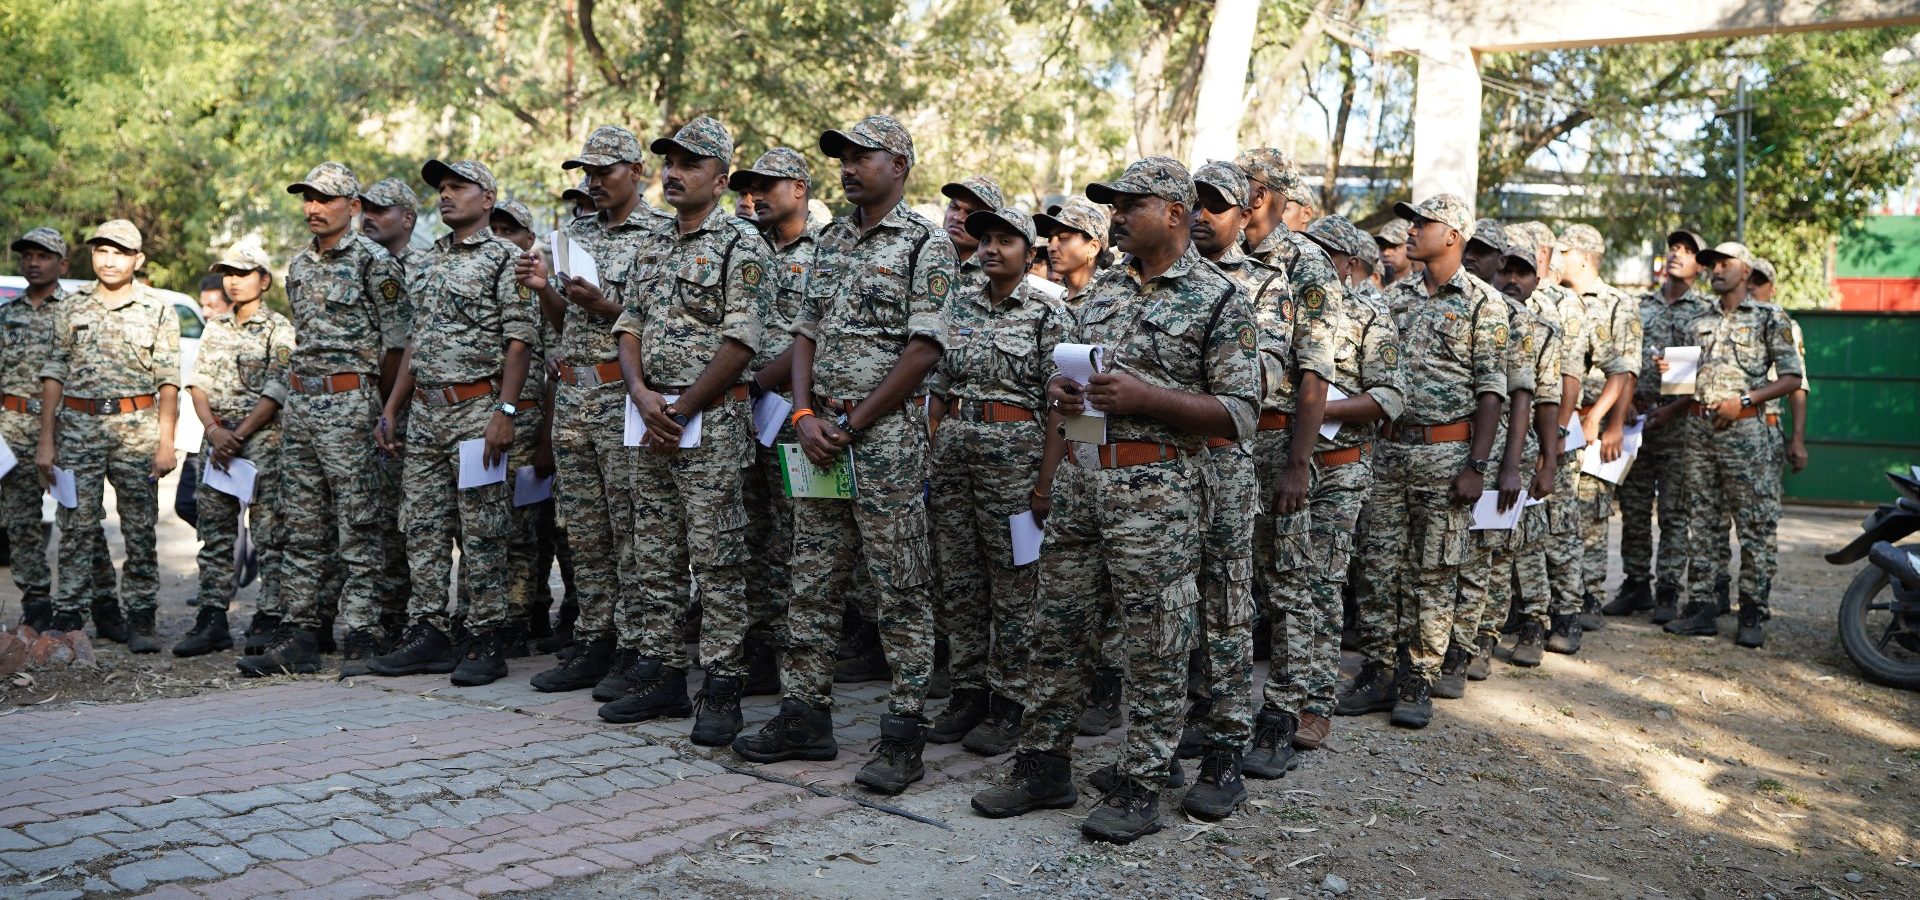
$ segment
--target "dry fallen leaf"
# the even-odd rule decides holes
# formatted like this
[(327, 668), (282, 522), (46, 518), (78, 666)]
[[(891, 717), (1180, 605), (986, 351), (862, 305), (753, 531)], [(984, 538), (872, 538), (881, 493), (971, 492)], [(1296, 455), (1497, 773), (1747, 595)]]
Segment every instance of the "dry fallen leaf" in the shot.
[(869, 860), (855, 853), (849, 851), (847, 852), (836, 852), (823, 857), (823, 861), (831, 861), (837, 859), (842, 859), (866, 865), (873, 865), (877, 864), (875, 860)]

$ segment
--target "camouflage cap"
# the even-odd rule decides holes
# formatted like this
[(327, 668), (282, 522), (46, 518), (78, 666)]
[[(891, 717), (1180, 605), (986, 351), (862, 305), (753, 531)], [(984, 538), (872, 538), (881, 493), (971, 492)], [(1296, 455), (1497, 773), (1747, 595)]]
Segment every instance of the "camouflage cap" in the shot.
[(1664, 247), (1670, 247), (1677, 243), (1687, 243), (1696, 254), (1703, 250), (1709, 249), (1711, 245), (1698, 233), (1690, 230), (1681, 229), (1670, 232), (1666, 237)]
[(591, 197), (588, 191), (588, 182), (585, 176), (575, 186), (564, 189), (560, 196), (562, 201), (584, 201), (591, 202)]
[(1410, 223), (1407, 219), (1396, 218), (1381, 226), (1375, 237), (1377, 244), (1383, 246), (1401, 246), (1406, 244), (1409, 236)]
[(880, 149), (905, 158), (910, 166), (916, 163), (913, 141), (905, 127), (891, 116), (873, 115), (863, 119), (849, 130), (829, 130), (821, 134), (819, 148), (826, 156), (837, 159), (842, 157), (845, 147), (849, 144), (869, 149)]
[(139, 229), (127, 219), (114, 219), (103, 223), (95, 229), (85, 243), (92, 245), (102, 243), (109, 243), (131, 252), (141, 252), (143, 245), (143, 238)]
[(1522, 262), (1530, 269), (1538, 269), (1538, 239), (1532, 230), (1522, 225), (1509, 225), (1502, 230), (1505, 243), (1502, 253), (1503, 260), (1509, 258)]
[(1376, 238), (1367, 234), (1356, 226), (1352, 226), (1355, 240), (1356, 256), (1363, 260), (1370, 269), (1378, 270), (1382, 263), (1380, 248)]
[(399, 178), (391, 177), (380, 180), (360, 193), (359, 196), (363, 204), (384, 208), (402, 207), (407, 208), (417, 208), (420, 204), (419, 197), (405, 181)]
[(43, 226), (32, 229), (12, 242), (10, 249), (17, 253), (32, 249), (42, 249), (62, 257), (66, 256), (68, 252), (67, 245), (62, 235), (55, 229)]
[(1285, 152), (1271, 147), (1246, 150), (1237, 156), (1234, 162), (1250, 180), (1262, 183), (1285, 198), (1306, 205), (1311, 205), (1313, 201), (1302, 179), (1297, 166)]
[(682, 126), (673, 136), (655, 139), (649, 146), (650, 152), (662, 155), (676, 147), (696, 156), (715, 158), (730, 167), (734, 148), (730, 134), (720, 122), (708, 116), (699, 116)]
[(262, 248), (250, 245), (236, 245), (227, 249), (220, 259), (209, 267), (209, 272), (232, 272), (236, 274), (243, 274), (254, 271), (270, 271), (270, 260)]
[(1605, 241), (1596, 228), (1585, 224), (1574, 224), (1564, 229), (1555, 244), (1558, 249), (1577, 250), (1599, 255), (1605, 253)]
[(486, 190), (497, 190), (497, 184), (489, 168), (479, 161), (465, 160), (448, 163), (437, 159), (430, 160), (423, 166), (422, 173), (423, 180), (437, 190), (442, 180), (449, 176), (470, 182)]
[(1038, 233), (1049, 237), (1063, 230), (1080, 232), (1089, 238), (1104, 243), (1107, 239), (1109, 224), (1109, 214), (1105, 207), (1089, 200), (1083, 196), (1069, 196), (1055, 211), (1034, 218)]
[(359, 194), (360, 184), (352, 171), (345, 164), (333, 161), (328, 161), (315, 166), (302, 181), (291, 184), (286, 189), (288, 194), (301, 194), (309, 191), (329, 197), (353, 197)]
[(1192, 178), (1197, 190), (1201, 185), (1211, 188), (1230, 204), (1239, 207), (1246, 207), (1249, 202), (1250, 187), (1246, 174), (1236, 164), (1219, 161), (1210, 161), (1194, 172)]
[(982, 175), (970, 175), (960, 181), (947, 183), (940, 188), (941, 194), (951, 199), (959, 199), (961, 194), (966, 194), (989, 209), (1001, 209), (1005, 204), (1002, 189), (992, 178)]
[(563, 162), (561, 167), (568, 170), (588, 166), (608, 166), (620, 162), (639, 163), (644, 161), (644, 154), (637, 138), (629, 129), (615, 125), (605, 125), (597, 128), (589, 135), (580, 154)]
[(1555, 236), (1550, 228), (1542, 222), (1536, 221), (1526, 221), (1513, 226), (1524, 231), (1532, 238), (1537, 251), (1550, 251), (1556, 242)]
[(1469, 238), (1469, 243), (1478, 242), (1497, 252), (1505, 252), (1507, 241), (1501, 225), (1497, 220), (1490, 218), (1482, 218), (1474, 222), (1472, 234)]
[(1720, 244), (1709, 250), (1702, 250), (1697, 257), (1700, 262), (1707, 265), (1713, 265), (1724, 259), (1733, 259), (1745, 263), (1750, 269), (1755, 267), (1756, 259), (1748, 248), (1741, 242), (1728, 241)]
[(1329, 252), (1350, 256), (1359, 254), (1361, 245), (1372, 245), (1372, 240), (1363, 235), (1343, 216), (1331, 215), (1312, 220), (1303, 235)]
[(1153, 156), (1130, 163), (1120, 178), (1107, 182), (1098, 182), (1087, 185), (1086, 196), (1097, 203), (1111, 204), (1118, 195), (1134, 195), (1157, 196), (1170, 202), (1184, 204), (1191, 210), (1196, 198), (1194, 183), (1185, 166), (1170, 157)]
[(1433, 195), (1415, 206), (1402, 201), (1395, 204), (1394, 211), (1398, 217), (1414, 222), (1423, 221), (1436, 221), (1447, 225), (1464, 236), (1472, 236), (1474, 229), (1474, 218), (1471, 204), (1456, 195), (1444, 193)]
[(529, 208), (522, 202), (518, 200), (507, 200), (496, 204), (491, 215), (504, 215), (518, 224), (524, 229), (530, 231), (534, 229), (535, 218)]
[(965, 231), (977, 239), (983, 239), (987, 232), (997, 224), (1007, 226), (1027, 240), (1030, 247), (1038, 243), (1035, 225), (1032, 218), (1022, 211), (1010, 207), (987, 210), (978, 210), (968, 215), (965, 221)]
[(1776, 281), (1776, 271), (1773, 263), (1768, 258), (1760, 257), (1755, 257), (1752, 264), (1753, 276), (1761, 281), (1770, 283)]
[(755, 177), (776, 180), (786, 179), (798, 181), (811, 187), (812, 183), (810, 166), (800, 152), (786, 147), (775, 147), (760, 156), (751, 167), (733, 172), (729, 178), (729, 188), (736, 192), (744, 191)]

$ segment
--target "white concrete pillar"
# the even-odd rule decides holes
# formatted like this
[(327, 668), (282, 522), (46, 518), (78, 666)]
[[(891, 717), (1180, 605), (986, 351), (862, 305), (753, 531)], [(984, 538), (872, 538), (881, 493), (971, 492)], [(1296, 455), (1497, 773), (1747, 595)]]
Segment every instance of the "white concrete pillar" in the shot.
[(1476, 199), (1482, 92), (1475, 57), (1469, 45), (1457, 42), (1423, 44), (1417, 65), (1416, 88), (1413, 116), (1414, 136), (1411, 191), (1414, 202), (1438, 193), (1453, 193), (1473, 203)]

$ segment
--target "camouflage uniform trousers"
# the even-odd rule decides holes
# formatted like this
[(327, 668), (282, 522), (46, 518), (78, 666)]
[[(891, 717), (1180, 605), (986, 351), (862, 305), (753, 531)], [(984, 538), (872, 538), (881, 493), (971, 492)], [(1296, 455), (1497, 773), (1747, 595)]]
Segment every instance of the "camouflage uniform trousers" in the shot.
[[(0, 479), (0, 518), (4, 523), (10, 545), (12, 577), (25, 602), (51, 601), (52, 577), (47, 561), (47, 532), (42, 520), (42, 498), (44, 494), (33, 459), (40, 435), (40, 418), (37, 414), (0, 409), (0, 439), (5, 439), (16, 458), (16, 466)], [(112, 579), (110, 557), (107, 571), (108, 585)]]
[[(1639, 453), (1617, 492), (1622, 519), (1621, 555), (1626, 577), (1647, 580), (1656, 575), (1658, 584), (1684, 587), (1687, 570), (1689, 502), (1685, 453), (1690, 430), (1684, 417), (1645, 435)], [(1658, 550), (1656, 574), (1654, 524), (1656, 504), (1658, 511)]]
[(1580, 453), (1563, 453), (1556, 476), (1554, 492), (1544, 505), (1535, 508), (1546, 511), (1546, 534), (1540, 539), (1549, 591), (1543, 594), (1523, 590), (1521, 594), (1521, 615), (1537, 622), (1544, 628), (1550, 626), (1550, 614), (1572, 615), (1578, 613), (1582, 605), (1583, 564), (1584, 548), (1581, 532), (1581, 505), (1576, 493), (1580, 470)]
[(574, 554), (574, 582), (579, 608), (575, 634), (582, 643), (619, 636), (625, 646), (635, 646), (641, 634), (637, 622), (616, 630), (616, 615), (630, 618), (635, 608), (638, 568), (634, 563), (632, 533), (632, 449), (623, 445), (625, 390), (621, 381), (591, 386), (561, 382), (556, 383), (552, 439), (557, 473), (556, 486), (557, 516)]
[(1123, 608), (1129, 725), (1118, 764), (1120, 772), (1155, 789), (1164, 786), (1182, 725), (1187, 658), (1196, 638), (1204, 490), (1198, 462), (1184, 458), (1159, 463), (1109, 469), (1088, 469), (1064, 463), (1055, 474), (1053, 510), (1045, 525), (1045, 549), (1039, 563), (1040, 604), (1035, 615), (1032, 666), (1036, 682), (1019, 749), (1070, 756), (1094, 663), (1092, 652), (1099, 636), (1086, 625), (1109, 602)]
[[(539, 539), (534, 529), (539, 510), (539, 505), (518, 506), (513, 503), (512, 496), (518, 472), (510, 467), (507, 475), (510, 527), (505, 544), (508, 617), (514, 623), (526, 621), (528, 610), (534, 601), (536, 586), (534, 567), (539, 551)], [(541, 410), (524, 402), (518, 406), (522, 412), (514, 417), (514, 436), (509, 455), (517, 465), (530, 465), (537, 446), (541, 422)], [(464, 555), (460, 564), (459, 610), (465, 614), (471, 601), (472, 572)], [(544, 579), (537, 584), (544, 588)]]
[(1376, 459), (1376, 478), (1369, 497), (1371, 526), (1361, 545), (1365, 561), (1359, 601), (1362, 651), (1370, 662), (1391, 667), (1399, 644), (1409, 645), (1413, 673), (1430, 684), (1435, 678), (1451, 637), (1462, 566), (1472, 557), (1471, 509), (1450, 504), (1451, 484), (1466, 462), (1469, 444), (1460, 441), (1410, 446), (1387, 441)]
[(743, 472), (742, 494), (747, 516), (746, 537), (749, 555), (747, 578), (750, 615), (749, 635), (777, 647), (787, 645), (786, 611), (790, 588), (788, 568), (793, 548), (793, 500), (787, 495), (778, 445), (784, 443), (798, 443), (798, 438), (790, 425), (783, 425), (773, 447), (764, 446), (755, 441), (755, 462)]
[[(54, 605), (58, 612), (83, 612), (91, 599), (111, 596), (114, 578), (110, 562), (103, 570), (99, 564), (107, 552), (104, 529), (104, 486), (110, 482), (116, 494), (116, 511), (126, 552), (120, 580), (120, 596), (129, 612), (155, 609), (158, 584), (156, 536), (158, 486), (148, 478), (158, 446), (158, 415), (151, 409), (114, 415), (91, 415), (61, 410), (58, 440), (58, 465), (73, 472), (78, 506), (73, 509), (58, 508), (56, 519), (61, 535), (58, 557), (63, 563)], [(86, 571), (64, 563), (76, 560), (92, 560)]]
[(475, 634), (489, 632), (504, 624), (510, 615), (507, 545), (512, 531), (511, 493), (514, 458), (510, 448), (507, 461), (508, 481), (462, 490), (457, 487), (460, 462), (459, 442), (481, 438), (498, 402), (491, 394), (442, 407), (413, 401), (405, 437), (406, 473), (400, 519), (408, 541), (409, 565), (413, 580), (407, 615), (411, 622), (426, 622), (446, 631), (450, 625), (446, 610), (452, 578), (452, 550), (457, 544), (470, 603), (466, 624)]
[(1009, 517), (1030, 510), (1045, 441), (1042, 423), (1036, 421), (989, 423), (948, 416), (940, 425), (935, 441), (930, 512), (939, 562), (939, 593), (934, 614), (937, 632), (948, 639), (950, 672), (954, 689), (985, 689), (1025, 705), (1031, 697), (1029, 658), (1032, 616), (1037, 596), (1038, 564), (1013, 566)]
[(1730, 518), (1740, 547), (1740, 571), (1736, 584), (1739, 607), (1757, 607), (1763, 619), (1768, 618), (1771, 583), (1777, 568), (1776, 530), (1780, 516), (1781, 475), (1784, 462), (1784, 442), (1779, 428), (1758, 417), (1739, 420), (1724, 430), (1714, 431), (1709, 424), (1689, 454), (1692, 517), (1690, 521), (1689, 592), (1692, 603), (1714, 604), (1715, 579), (1728, 573), (1720, 552), (1727, 542), (1725, 521)]
[(883, 653), (893, 672), (888, 708), (896, 715), (918, 716), (922, 713), (933, 653), (933, 580), (931, 539), (925, 497), (930, 458), (924, 409), (911, 403), (898, 413), (881, 416), (851, 448), (856, 495), (850, 500), (798, 498), (794, 501), (794, 535), (788, 619), (789, 647), (781, 662), (782, 679), (789, 696), (821, 709), (830, 706), (835, 645), (856, 563), (862, 564), (877, 597), (877, 616)]
[(1599, 598), (1603, 597), (1608, 564), (1608, 524), (1614, 509), (1616, 486), (1591, 475), (1582, 474), (1578, 479), (1577, 486), (1581, 520), (1580, 526), (1583, 549), (1581, 589), (1583, 594)]
[(1365, 460), (1331, 468), (1315, 467), (1309, 497), (1310, 539), (1313, 546), (1325, 548), (1326, 560), (1276, 581), (1279, 592), (1269, 595), (1268, 615), (1273, 629), (1271, 646), (1275, 649), (1264, 688), (1264, 703), (1297, 715), (1305, 711), (1331, 717), (1335, 700), (1343, 616), (1343, 592), (1354, 557), (1356, 528), (1373, 482), (1372, 462)]
[(282, 509), (279, 493), (280, 429), (270, 426), (253, 434), (243, 446), (241, 456), (257, 468), (254, 495), (250, 504), (243, 506), (237, 498), (208, 487), (205, 468), (213, 465), (210, 453), (200, 456), (202, 469), (195, 496), (199, 512), (195, 529), (202, 544), (197, 557), (199, 606), (227, 612), (237, 589), (236, 567), (236, 545), (244, 516), (255, 550), (260, 588), (259, 608), (271, 610), (283, 606), (277, 595), (282, 543), (276, 521)]
[[(401, 508), (404, 478), (404, 458), (379, 454), (379, 486), (385, 511), (380, 524), (382, 567), (376, 580), (381, 618), (397, 623), (404, 621), (412, 584), (405, 537), (400, 525), (397, 511)], [(405, 434), (407, 413), (403, 408), (398, 429)]]
[(316, 628), (337, 597), (339, 616), (350, 629), (372, 629), (378, 624), (381, 610), (377, 582), (383, 564), (380, 525), (390, 512), (382, 498), (372, 433), (380, 415), (375, 388), (368, 382), (353, 390), (323, 395), (290, 394), (282, 412), (280, 468), (282, 554), (280, 595), (286, 607), (285, 620), (305, 628)]
[(636, 646), (640, 653), (678, 670), (691, 668), (679, 627), (691, 595), (701, 602), (700, 659), (709, 674), (738, 678), (746, 674), (742, 649), (751, 617), (747, 596), (746, 516), (741, 489), (743, 468), (752, 457), (751, 414), (747, 403), (727, 399), (703, 412), (701, 445), (662, 454), (640, 448), (634, 457), (632, 491), (634, 557), (643, 562), (638, 573), (640, 634)]
[[(1480, 635), (1497, 635), (1514, 600), (1514, 564), (1521, 554), (1532, 512), (1543, 507), (1522, 511), (1521, 521), (1511, 531), (1485, 530), (1473, 532), (1472, 558), (1462, 566), (1460, 576), (1460, 597), (1450, 638), (1453, 644), (1471, 652)], [(1538, 456), (1537, 441), (1530, 431), (1526, 437), (1519, 468), (1523, 485), (1529, 484)], [(1496, 435), (1494, 446), (1497, 455), (1505, 445), (1507, 430), (1504, 421)], [(1498, 486), (1489, 481), (1487, 490)], [(1544, 529), (1545, 520), (1541, 518), (1539, 527)]]
[(1263, 485), (1249, 445), (1259, 446), (1257, 441), (1210, 448), (1197, 459), (1203, 487), (1202, 559), (1198, 582), (1201, 595), (1200, 642), (1206, 667), (1209, 700), (1207, 714), (1196, 724), (1206, 741), (1214, 746), (1241, 750), (1251, 739), (1252, 707), (1252, 630), (1255, 604), (1253, 592), (1254, 548), (1248, 539), (1253, 533)]

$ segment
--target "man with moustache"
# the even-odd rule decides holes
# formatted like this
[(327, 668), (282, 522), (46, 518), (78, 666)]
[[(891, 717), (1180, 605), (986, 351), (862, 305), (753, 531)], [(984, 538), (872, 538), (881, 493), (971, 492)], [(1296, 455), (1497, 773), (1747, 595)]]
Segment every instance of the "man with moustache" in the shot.
[[(59, 281), (68, 272), (67, 243), (56, 229), (39, 226), (16, 238), (10, 246), (28, 290), (0, 306), (0, 435), (18, 459), (39, 446), (41, 422), (41, 371), (58, 335), (55, 330), (59, 309), (69, 297)], [(23, 624), (45, 632), (53, 620), (52, 577), (47, 562), (47, 532), (42, 523), (42, 487), (35, 466), (18, 464), (0, 480), (0, 519), (8, 533), (11, 575), (22, 596)], [(110, 588), (111, 562), (101, 541), (93, 558), (96, 588)], [(117, 605), (108, 623), (119, 621)], [(103, 574), (97, 564), (104, 560), (108, 566)]]
[[(365, 660), (386, 650), (405, 624), (405, 612), (411, 588), (405, 538), (399, 527), (403, 459), (380, 452), (376, 454), (384, 509), (381, 540), (384, 561), (378, 584), (380, 630), (373, 644), (357, 638), (342, 648), (342, 677), (365, 675)], [(432, 249), (415, 247), (413, 241), (420, 199), (404, 179), (391, 177), (378, 181), (361, 192), (361, 232), (384, 248), (401, 268), (407, 289), (404, 296), (416, 296), (421, 292), (420, 278), (425, 271)], [(392, 389), (392, 377), (383, 377), (380, 396), (385, 397)], [(401, 314), (410, 321), (410, 310)]]

